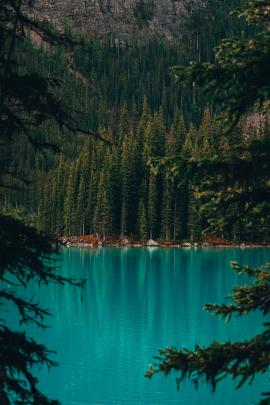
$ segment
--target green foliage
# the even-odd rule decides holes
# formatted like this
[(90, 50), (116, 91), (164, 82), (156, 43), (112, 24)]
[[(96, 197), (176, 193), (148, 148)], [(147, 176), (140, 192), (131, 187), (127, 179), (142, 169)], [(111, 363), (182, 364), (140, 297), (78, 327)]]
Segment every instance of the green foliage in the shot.
[[(167, 375), (173, 370), (178, 373), (177, 384), (179, 389), (182, 382), (187, 379), (191, 379), (195, 387), (198, 388), (199, 383), (208, 383), (214, 392), (218, 383), (229, 376), (236, 381), (236, 388), (240, 388), (246, 383), (252, 383), (257, 373), (264, 374), (269, 372), (270, 357), (269, 353), (270, 345), (270, 323), (265, 323), (263, 332), (246, 341), (233, 343), (229, 342), (224, 343), (214, 342), (209, 347), (204, 347), (196, 346), (194, 351), (187, 349), (166, 348), (159, 351), (159, 356), (156, 357), (157, 362), (155, 366), (150, 366), (145, 376), (150, 378), (157, 373), (163, 373)], [(244, 273), (253, 278), (254, 282), (251, 286), (236, 287), (229, 298), (232, 303), (227, 305), (209, 304), (205, 305), (206, 310), (223, 319), (229, 320), (233, 314), (240, 316), (246, 315), (252, 311), (261, 311), (265, 317), (270, 314), (270, 304), (269, 300), (270, 292), (270, 269), (269, 265), (256, 269), (243, 266), (233, 262), (232, 267), (239, 273)], [(264, 394), (266, 398), (260, 400), (260, 405), (269, 403), (270, 398), (270, 394)]]
[(138, 215), (138, 234), (140, 238), (140, 239), (145, 240), (148, 238), (148, 230), (147, 217), (145, 205), (143, 200), (141, 199), (139, 204)]
[[(192, 182), (193, 194), (190, 199), (189, 208), (191, 218), (194, 223), (194, 211), (200, 216), (203, 233), (221, 236), (238, 241), (243, 240), (266, 241), (269, 224), (268, 206), (269, 139), (268, 124), (269, 116), (268, 109), (269, 95), (267, 70), (270, 46), (268, 26), (264, 24), (268, 14), (267, 2), (259, 2), (253, 1), (237, 11), (238, 16), (254, 19), (254, 15), (263, 19), (261, 27), (251, 35), (241, 33), (241, 38), (232, 38), (224, 39), (216, 50), (214, 63), (194, 63), (187, 67), (176, 67), (174, 71), (181, 83), (195, 82), (200, 85), (214, 106), (223, 112), (212, 121), (208, 109), (197, 131), (192, 124), (182, 150), (182, 162), (170, 162), (173, 171), (179, 175), (184, 165)], [(253, 121), (252, 130), (248, 126), (248, 121)], [(191, 207), (196, 202), (196, 210)], [(200, 228), (196, 223), (196, 229)]]
[[(80, 46), (70, 49), (78, 41), (53, 32), (48, 25), (31, 20), (21, 12), (28, 1), (5, 0), (0, 11), (0, 111), (1, 115), (0, 126), (0, 184), (9, 185), (0, 196), (5, 213), (24, 208), (42, 231), (70, 235), (96, 232), (104, 237), (113, 233), (138, 236), (143, 239), (155, 237), (199, 240), (205, 232), (236, 240), (269, 240), (269, 116), (265, 115), (258, 125), (248, 125), (251, 112), (259, 107), (267, 113), (269, 97), (269, 2), (260, 0), (249, 1), (246, 7), (238, 10), (239, 21), (233, 16), (227, 17), (228, 7), (242, 3), (237, 0), (219, 3), (209, 0), (203, 11), (192, 10), (181, 39), (181, 47), (153, 41), (138, 44), (135, 40), (121, 46), (112, 42), (86, 38)], [(217, 382), (227, 374), (240, 379), (240, 385), (249, 380), (258, 372), (265, 372), (269, 364), (269, 324), (264, 332), (245, 344), (215, 343), (206, 349), (197, 347), (196, 351), (169, 349), (162, 350), (157, 368), (149, 370), (148, 376), (160, 371), (167, 373), (172, 369), (180, 371), (180, 381), (193, 376), (195, 383), (205, 379), (214, 389)], [(55, 246), (53, 242), (19, 222), (1, 215), (0, 220), (1, 255), (0, 276), (3, 283), (12, 283), (11, 274), (23, 285), (32, 279), (42, 283), (67, 281), (54, 273), (49, 261)], [(30, 368), (36, 362), (52, 366), (47, 349), (25, 336), (9, 330), (1, 323), (0, 328), (3, 350), (1, 362), (6, 385), (0, 384), (0, 400), (8, 402), (10, 392), (15, 392), (22, 401), (29, 403), (55, 404), (39, 392)], [(208, 310), (225, 317), (234, 313), (242, 315), (256, 308), (268, 315), (268, 269), (243, 269), (257, 280), (253, 286), (235, 289), (232, 297), (234, 304), (227, 306), (207, 306)], [(0, 293), (1, 302), (11, 301), (20, 309), (23, 321), (33, 321), (41, 327), (46, 312), (36, 305), (22, 300), (4, 289)], [(136, 15), (143, 23), (152, 18), (154, 3), (138, 1)], [(62, 44), (56, 48), (33, 44), (28, 35), (33, 31), (50, 44)], [(169, 73), (169, 66), (187, 62), (191, 59), (197, 61), (187, 67), (175, 68), (178, 84)], [(244, 20), (261, 24), (254, 29), (248, 29)], [(214, 55), (210, 48), (223, 38)], [(61, 149), (60, 159), (51, 152)], [(89, 140), (89, 134), (95, 134), (96, 140)], [(234, 131), (224, 133), (223, 126)], [(19, 354), (20, 364), (13, 362)], [(30, 183), (31, 187), (29, 194), (25, 189)], [(205, 94), (209, 107), (205, 109)], [(216, 117), (220, 110), (224, 113)]]
[[(155, 207), (156, 237), (182, 239), (195, 235), (194, 240), (200, 239), (203, 234), (219, 235), (237, 241), (243, 240), (254, 241), (269, 239), (267, 229), (269, 222), (267, 196), (268, 170), (261, 165), (261, 174), (253, 170), (253, 160), (267, 159), (266, 148), (256, 148), (256, 142), (263, 136), (266, 142), (269, 132), (268, 118), (261, 126), (265, 129), (257, 131), (253, 123), (247, 131), (246, 117), (230, 135), (222, 135), (223, 123), (216, 115), (217, 105), (210, 105), (206, 108), (201, 92), (195, 82), (175, 84), (174, 79), (169, 73), (169, 66), (176, 63), (214, 57), (209, 45), (226, 35), (239, 34), (244, 42), (246, 33), (250, 33), (250, 38), (255, 40), (259, 29), (254, 32), (245, 25), (243, 18), (227, 17), (229, 8), (233, 5), (239, 6), (241, 2), (232, 0), (223, 8), (210, 0), (201, 12), (195, 8), (189, 12), (190, 17), (186, 22), (180, 49), (177, 45), (166, 45), (159, 41), (132, 42), (119, 46), (111, 41), (85, 38), (83, 44), (72, 49), (63, 45), (57, 49), (40, 46), (32, 46), (28, 39), (23, 42), (17, 55), (23, 73), (35, 72), (42, 76), (63, 78), (62, 86), (58, 90), (59, 96), (73, 111), (84, 110), (83, 114), (74, 114), (80, 119), (81, 129), (80, 135), (75, 137), (68, 131), (61, 132), (53, 119), (45, 120), (34, 133), (36, 140), (46, 144), (56, 143), (62, 152), (62, 164), (50, 150), (39, 152), (30, 146), (27, 139), (20, 138), (19, 145), (10, 144), (4, 149), (0, 146), (0, 161), (7, 167), (10, 173), (19, 173), (30, 182), (30, 190), (21, 192), (6, 189), (0, 192), (0, 204), (11, 209), (21, 207), (26, 210), (39, 228), (57, 235), (69, 235), (93, 233), (94, 212), (99, 202), (97, 198), (100, 175), (103, 169), (108, 172), (110, 187), (110, 221), (113, 234), (128, 234), (138, 236), (139, 202), (143, 199), (148, 221), (148, 213), (151, 171), (156, 175)], [(234, 220), (241, 210), (241, 202), (235, 202), (241, 188), (234, 181), (233, 173), (244, 159), (248, 176), (241, 171), (243, 180), (241, 184), (247, 199), (250, 187), (257, 190), (261, 201), (247, 200), (245, 218)], [(100, 142), (89, 142), (86, 131), (92, 131), (113, 144), (107, 153)], [(19, 187), (21, 182), (6, 174), (4, 179)], [(197, 179), (192, 176), (199, 165), (201, 174)], [(223, 168), (218, 169), (219, 161), (223, 159)], [(196, 35), (191, 34), (196, 24)]]
[[(0, 12), (0, 146), (0, 187), (9, 190), (17, 203), (10, 205), (6, 194), (0, 214), (0, 304), (4, 311), (12, 306), (18, 312), (20, 324), (31, 323), (44, 329), (44, 319), (49, 313), (32, 300), (26, 300), (20, 297), (18, 287), (26, 288), (29, 282), (35, 282), (39, 285), (55, 282), (59, 284), (70, 283), (74, 285), (83, 285), (75, 280), (64, 278), (56, 272), (56, 257), (59, 252), (57, 242), (16, 218), (22, 218), (28, 222), (33, 221), (34, 217), (26, 216), (24, 210), (18, 209), (17, 200), (19, 187), (22, 193), (21, 202), (27, 197), (25, 187), (30, 184), (26, 176), (34, 165), (39, 165), (33, 151), (59, 151), (56, 139), (54, 144), (44, 137), (43, 130), (54, 124), (54, 128), (65, 130), (74, 132), (81, 131), (88, 135), (92, 132), (78, 125), (74, 115), (61, 98), (61, 81), (52, 75), (45, 74), (33, 65), (29, 69), (28, 58), (33, 50), (31, 35), (37, 36), (49, 46), (58, 44), (72, 46), (76, 41), (64, 35), (56, 33), (47, 24), (32, 19), (25, 12), (31, 1), (25, 0), (2, 0)], [(38, 389), (38, 380), (34, 374), (34, 367), (57, 365), (50, 358), (50, 352), (45, 346), (38, 343), (24, 332), (20, 332), (10, 329), (1, 316), (0, 327), (0, 343), (1, 347), (0, 360), (1, 365), (0, 398), (1, 403), (56, 405), (58, 401), (50, 399)], [(44, 201), (40, 209), (44, 215), (40, 224), (49, 228), (52, 220), (60, 233), (64, 227), (58, 209), (63, 203), (62, 189), (65, 182), (65, 160), (61, 156), (55, 180), (49, 189), (48, 184), (44, 184), (44, 188), (51, 192), (55, 199), (52, 216), (45, 221), (45, 213), (48, 214), (48, 200)], [(27, 162), (24, 166), (24, 159), (27, 155)], [(16, 294), (11, 287), (18, 289)], [(23, 207), (28, 208), (27, 203)], [(9, 216), (10, 212), (14, 217)]]
[(93, 223), (93, 228), (95, 233), (101, 235), (105, 238), (107, 235), (112, 233), (112, 224), (111, 205), (110, 186), (108, 182), (108, 175), (104, 169), (103, 169), (100, 175), (100, 179), (98, 188), (97, 199), (97, 203), (94, 214)]
[[(261, 30), (249, 37), (245, 36), (242, 38), (225, 38), (215, 50), (215, 59), (214, 63), (192, 63), (187, 67), (183, 66), (173, 68), (173, 72), (177, 75), (179, 82), (189, 81), (200, 86), (210, 102), (219, 107), (224, 115), (222, 118), (228, 130), (236, 125), (240, 118), (244, 114), (250, 111), (256, 103), (260, 107), (269, 100), (270, 92), (270, 87), (268, 69), (270, 58), (270, 33), (265, 25), (261, 24)], [(249, 21), (255, 20), (262, 23), (269, 20), (269, 1), (250, 1), (241, 11), (237, 12), (239, 16), (244, 17)]]
[[(9, 216), (0, 215), (0, 258), (0, 274), (1, 286), (0, 295), (1, 305), (12, 304), (18, 311), (21, 323), (32, 323), (40, 327), (44, 327), (44, 318), (50, 314), (34, 302), (25, 300), (10, 290), (7, 286), (13, 285), (26, 287), (31, 280), (46, 285), (50, 282), (56, 282), (62, 284), (67, 282), (76, 285), (82, 285), (75, 280), (67, 279), (56, 273), (55, 269), (58, 244), (50, 238), (43, 236), (33, 228), (25, 225), (20, 221)], [(37, 386), (38, 380), (33, 375), (33, 366), (38, 364), (50, 367), (57, 364), (49, 358), (51, 352), (44, 346), (31, 339), (25, 333), (21, 333), (9, 329), (1, 319), (0, 330), (1, 354), (0, 353), (2, 371), (0, 389), (1, 401), (9, 404), (9, 398), (15, 395), (17, 404), (20, 400), (30, 404), (58, 404), (58, 401), (52, 401), (40, 392)]]
[[(57, 235), (76, 235), (94, 233), (94, 213), (99, 202), (98, 189), (101, 172), (105, 169), (109, 189), (108, 193), (110, 200), (110, 234), (140, 236), (140, 224), (139, 204), (143, 199), (147, 220), (147, 234), (153, 217), (154, 229), (151, 233), (157, 238), (180, 240), (188, 238), (197, 241), (203, 238), (204, 234), (220, 236), (237, 242), (244, 241), (260, 242), (269, 240), (268, 229), (270, 221), (269, 214), (268, 192), (269, 188), (268, 165), (254, 169), (254, 162), (267, 161), (268, 118), (263, 121), (263, 134), (252, 122), (248, 128), (246, 121), (236, 130), (224, 139), (221, 132), (219, 122), (206, 110), (198, 129), (192, 122), (187, 132), (181, 113), (177, 112), (170, 128), (165, 128), (161, 113), (151, 114), (145, 110), (136, 114), (136, 121), (126, 120), (125, 129), (121, 122), (116, 127), (116, 133), (121, 133), (121, 137), (109, 148), (103, 142), (86, 141), (79, 154), (73, 158), (60, 159), (56, 168), (49, 171), (48, 175), (40, 174), (33, 197), (38, 199), (37, 215), (32, 216), (39, 228)], [(109, 130), (99, 130), (103, 137), (111, 139), (112, 135)], [(7, 207), (13, 207), (7, 197), (4, 203)], [(130, 111), (126, 110), (125, 115), (130, 117)], [(234, 175), (237, 170), (238, 176), (237, 182)], [(244, 206), (245, 216), (241, 215)], [(247, 136), (246, 127), (251, 134)], [(199, 175), (194, 175), (199, 169)]]
[(243, 7), (238, 8), (235, 12), (239, 17), (243, 17), (247, 22), (252, 23), (262, 24), (263, 23), (268, 23), (270, 19), (270, 2), (267, 0), (249, 0), (251, 1), (247, 1)]
[(158, 228), (158, 205), (157, 184), (157, 179), (154, 173), (152, 173), (151, 171), (149, 180), (148, 201), (148, 217), (149, 231), (150, 237), (151, 239), (156, 237), (157, 236)]
[[(242, 240), (244, 232), (248, 235), (260, 233), (260, 238), (264, 239), (270, 224), (269, 217), (269, 154), (270, 150), (267, 109), (270, 100), (268, 67), (270, 51), (269, 32), (268, 25), (264, 23), (269, 21), (269, 1), (253, 0), (248, 2), (236, 13), (250, 22), (262, 23), (260, 29), (253, 38), (247, 37), (223, 40), (215, 55), (215, 63), (195, 63), (188, 67), (181, 67), (173, 69), (181, 81), (195, 81), (200, 84), (215, 105), (219, 104), (223, 114), (221, 122), (227, 124), (227, 133), (221, 129), (218, 136), (216, 124), (213, 127), (207, 111), (195, 138), (192, 137), (193, 129), (188, 135), (183, 148), (182, 159), (172, 162), (172, 167), (180, 173), (184, 161), (191, 178), (189, 202), (190, 222), (195, 223), (197, 217), (205, 231), (211, 231), (226, 237), (232, 233), (235, 240)], [(146, 376), (150, 378), (157, 373), (163, 372), (166, 376), (173, 370), (178, 373), (177, 383), (179, 387), (184, 380), (191, 379), (196, 389), (201, 382), (207, 382), (214, 392), (218, 383), (228, 376), (237, 382), (236, 389), (247, 383), (251, 384), (257, 374), (269, 373), (270, 359), (270, 324), (265, 322), (263, 333), (243, 342), (214, 342), (208, 347), (195, 346), (195, 350), (171, 348), (160, 349), (156, 364), (148, 369)], [(234, 288), (228, 305), (206, 304), (205, 309), (217, 316), (229, 321), (232, 315), (243, 316), (253, 311), (260, 311), (264, 316), (268, 316), (270, 311), (270, 265), (255, 269), (233, 263), (233, 268), (239, 273), (244, 273), (253, 278), (253, 284)], [(246, 125), (249, 118), (254, 118), (256, 112), (259, 119), (252, 130)], [(270, 393), (265, 393), (260, 405), (270, 404)], [(200, 228), (196, 222), (195, 229)], [(215, 144), (211, 143), (214, 136)]]

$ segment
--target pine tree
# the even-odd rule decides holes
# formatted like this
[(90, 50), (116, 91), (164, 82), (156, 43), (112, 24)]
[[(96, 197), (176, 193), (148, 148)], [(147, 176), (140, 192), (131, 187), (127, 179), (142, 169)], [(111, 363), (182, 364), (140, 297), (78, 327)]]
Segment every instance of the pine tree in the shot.
[(65, 198), (64, 205), (64, 214), (63, 212), (65, 226), (64, 231), (65, 235), (68, 236), (74, 235), (73, 213), (75, 201), (76, 192), (75, 188), (74, 179), (75, 166), (76, 168), (75, 162), (69, 165), (69, 171), (67, 185)]
[(150, 173), (149, 183), (148, 198), (148, 218), (149, 234), (151, 239), (156, 237), (158, 234), (158, 206), (157, 181), (156, 176), (151, 171)]
[(197, 143), (198, 145), (198, 150), (197, 157), (200, 158), (213, 158), (215, 154), (215, 148), (214, 150), (213, 140), (215, 128), (214, 122), (211, 116), (210, 111), (208, 108), (204, 111), (204, 116), (200, 126), (198, 130), (198, 139)]
[(173, 240), (180, 240), (185, 239), (188, 235), (187, 231), (188, 223), (188, 190), (187, 181), (178, 186), (175, 183), (173, 198)]
[(50, 213), (51, 213), (50, 207), (51, 207), (52, 185), (52, 181), (50, 173), (44, 181), (43, 179), (43, 186), (41, 189), (41, 193), (42, 197), (39, 205), (38, 224), (38, 228), (47, 234), (51, 234), (51, 217)]
[(90, 169), (91, 171), (90, 162), (90, 147), (89, 142), (82, 151), (79, 158), (79, 164), (80, 177), (78, 191), (76, 207), (77, 214), (78, 220), (79, 234), (84, 235), (86, 230), (87, 222), (88, 222), (86, 217), (87, 209), (87, 198), (89, 194), (89, 189)]
[(197, 157), (198, 150), (197, 139), (197, 131), (193, 123), (191, 123), (190, 126), (189, 130), (186, 137), (185, 141), (183, 145), (182, 152), (181, 154), (184, 159), (193, 159)]
[[(182, 239), (187, 236), (187, 204), (188, 196), (186, 180), (180, 172), (181, 180), (181, 185), (179, 185), (179, 178), (175, 178), (174, 173), (168, 168), (164, 185), (164, 206), (166, 210), (163, 209), (163, 221), (166, 221), (169, 226), (164, 224), (162, 227), (168, 229), (167, 233), (173, 240)], [(178, 110), (167, 138), (166, 147), (166, 158), (168, 162), (173, 162), (181, 156), (186, 137), (186, 130), (183, 116)]]
[(85, 233), (86, 218), (85, 217), (85, 207), (86, 187), (84, 175), (81, 175), (78, 192), (76, 208), (78, 219), (78, 223), (79, 235), (84, 235)]
[(94, 232), (93, 226), (94, 220), (94, 213), (96, 205), (97, 199), (98, 188), (99, 178), (100, 176), (98, 170), (100, 170), (96, 167), (97, 161), (96, 162), (97, 157), (96, 152), (94, 149), (91, 159), (90, 177), (89, 180), (89, 189), (87, 198), (86, 215), (86, 219), (87, 221), (90, 234)]
[(97, 204), (95, 209), (94, 216), (93, 225), (94, 231), (97, 235), (101, 235), (105, 239), (112, 231), (112, 224), (111, 193), (110, 186), (108, 183), (108, 176), (104, 168), (100, 175), (100, 179), (98, 189), (97, 200)]
[(200, 240), (202, 231), (201, 221), (199, 207), (198, 200), (196, 197), (196, 193), (197, 189), (196, 185), (196, 181), (195, 179), (193, 184), (189, 183), (188, 205), (188, 233), (189, 237), (192, 242), (197, 242)]
[(172, 239), (173, 235), (174, 213), (174, 185), (172, 181), (168, 178), (166, 178), (164, 182), (163, 191), (162, 217), (162, 233), (166, 240), (168, 240)]
[(137, 224), (138, 234), (141, 240), (145, 240), (148, 238), (149, 234), (148, 232), (147, 217), (145, 205), (143, 199), (141, 199), (139, 203), (138, 214), (138, 220)]
[(186, 130), (183, 113), (179, 110), (178, 109), (175, 113), (173, 121), (171, 128), (172, 139), (171, 146), (171, 152), (170, 150), (171, 155), (178, 156), (182, 151), (183, 147), (186, 137), (187, 132)]
[(139, 122), (138, 127), (138, 137), (139, 139), (143, 139), (144, 135), (144, 132), (148, 124), (150, 116), (150, 112), (148, 103), (147, 98), (148, 97), (144, 96), (143, 101), (143, 106), (142, 111)]
[(120, 145), (121, 145), (125, 137), (129, 133), (130, 125), (129, 114), (128, 107), (126, 103), (124, 103), (122, 107), (120, 109), (119, 126), (119, 130), (118, 141)]
[(67, 178), (66, 173), (66, 169), (65, 160), (63, 155), (60, 156), (59, 165), (56, 174), (56, 185), (55, 192), (53, 196), (53, 200), (55, 201), (55, 233), (58, 235), (63, 235), (64, 227), (64, 214), (63, 216), (64, 208), (64, 201), (66, 185), (66, 180)]
[(108, 171), (109, 180), (108, 180), (111, 185), (111, 194), (112, 216), (112, 227), (113, 233), (120, 235), (120, 228), (121, 198), (121, 183), (119, 180), (119, 173), (121, 173), (120, 150), (115, 146), (113, 146), (110, 154), (109, 161), (109, 173)]
[(148, 135), (149, 151), (150, 157), (161, 157), (164, 155), (165, 145), (165, 130), (164, 117), (163, 110), (160, 108), (159, 112), (155, 114), (151, 122), (149, 129)]
[(131, 200), (132, 164), (131, 158), (132, 150), (132, 143), (129, 136), (126, 136), (123, 141), (121, 152), (121, 183), (122, 187), (121, 192), (121, 237), (128, 235), (129, 231), (129, 224), (130, 206)]

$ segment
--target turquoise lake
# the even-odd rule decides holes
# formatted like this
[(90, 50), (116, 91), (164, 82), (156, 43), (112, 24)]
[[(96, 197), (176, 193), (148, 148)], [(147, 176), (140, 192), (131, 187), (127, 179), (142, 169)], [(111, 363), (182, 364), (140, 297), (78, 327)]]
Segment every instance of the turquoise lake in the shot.
[(186, 381), (177, 392), (175, 380), (177, 374), (171, 374), (168, 378), (157, 376), (150, 380), (143, 377), (148, 365), (152, 363), (158, 348), (169, 346), (193, 348), (196, 343), (207, 346), (212, 340), (233, 341), (248, 338), (262, 330), (262, 317), (258, 313), (226, 323), (202, 310), (203, 303), (222, 303), (233, 286), (249, 282), (246, 276), (237, 276), (230, 266), (230, 261), (235, 260), (243, 264), (257, 266), (270, 261), (270, 249), (203, 249), (119, 248), (100, 248), (96, 250), (70, 249), (66, 248), (62, 251), (61, 275), (87, 278), (87, 286), (83, 291), (67, 285), (63, 287), (55, 285), (40, 288), (32, 286), (27, 294), (30, 298), (34, 294), (37, 301), (54, 314), (46, 321), (51, 327), (43, 331), (33, 327), (27, 327), (28, 333), (58, 353), (54, 357), (61, 364), (56, 369), (38, 371), (41, 389), (52, 398), (59, 399), (63, 405), (99, 405), (103, 404), (136, 405), (144, 404), (159, 405), (181, 404), (185, 405), (252, 404), (257, 401), (262, 391), (269, 391), (269, 381), (266, 376), (256, 378), (253, 385), (235, 391), (233, 381), (222, 382), (213, 395), (208, 387), (202, 384), (196, 392), (191, 383)]

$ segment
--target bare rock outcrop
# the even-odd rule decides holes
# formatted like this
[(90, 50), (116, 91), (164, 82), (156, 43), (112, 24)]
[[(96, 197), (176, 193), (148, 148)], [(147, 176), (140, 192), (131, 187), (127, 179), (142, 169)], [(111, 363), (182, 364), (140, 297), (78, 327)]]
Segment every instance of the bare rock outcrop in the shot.
[(75, 29), (86, 31), (96, 36), (101, 37), (106, 36), (121, 42), (126, 41), (131, 37), (141, 38), (150, 37), (161, 37), (171, 41), (181, 35), (181, 28), (183, 19), (189, 11), (197, 7), (202, 7), (207, 0), (103, 0), (36, 0), (31, 8), (31, 13), (41, 19), (45, 18), (52, 22), (58, 29), (63, 29), (66, 24)]
[(146, 244), (148, 247), (155, 247), (159, 246), (159, 243), (156, 241), (152, 239), (149, 239)]

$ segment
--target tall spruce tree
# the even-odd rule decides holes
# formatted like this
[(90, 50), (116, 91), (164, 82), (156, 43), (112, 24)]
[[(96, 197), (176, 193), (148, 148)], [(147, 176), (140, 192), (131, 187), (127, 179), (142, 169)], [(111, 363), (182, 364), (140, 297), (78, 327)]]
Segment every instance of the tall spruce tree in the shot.
[(147, 217), (146, 208), (143, 199), (141, 199), (139, 203), (138, 212), (137, 228), (137, 232), (141, 240), (145, 240), (148, 238), (149, 234), (148, 230)]
[(73, 219), (73, 215), (72, 214), (75, 202), (75, 193), (74, 180), (75, 162), (69, 165), (68, 178), (65, 196), (64, 206), (64, 210), (63, 214), (65, 227), (64, 230), (65, 235), (68, 236), (74, 235)]
[(108, 173), (103, 169), (100, 175), (100, 179), (98, 189), (97, 200), (97, 204), (95, 209), (94, 216), (93, 225), (94, 231), (98, 236), (102, 236), (104, 239), (111, 234), (112, 228), (112, 222), (111, 193)]
[(151, 170), (149, 179), (148, 198), (148, 218), (149, 234), (151, 239), (156, 237), (158, 233), (158, 198), (157, 183), (157, 179), (154, 173)]
[(62, 235), (64, 230), (64, 217), (63, 213), (64, 209), (64, 200), (66, 185), (66, 168), (65, 161), (63, 155), (61, 155), (60, 158), (59, 163), (56, 174), (55, 185), (55, 192), (52, 198), (55, 203), (54, 210), (55, 208), (55, 234), (60, 235)]
[(121, 152), (121, 186), (122, 184), (121, 195), (122, 199), (121, 206), (121, 235), (122, 237), (126, 236), (129, 232), (129, 220), (131, 199), (132, 165), (132, 140), (131, 136), (126, 135), (123, 141)]

